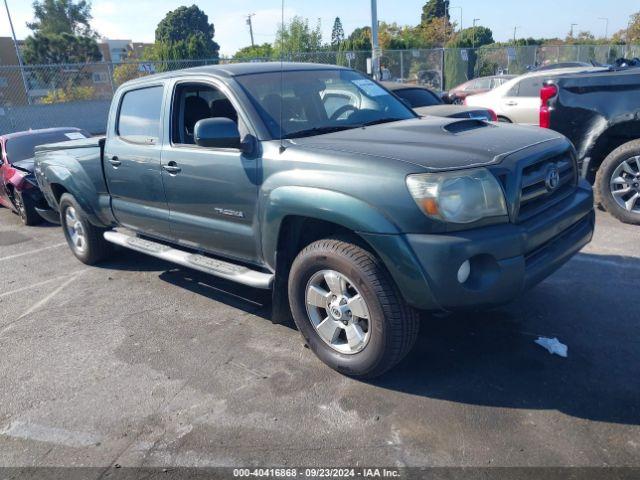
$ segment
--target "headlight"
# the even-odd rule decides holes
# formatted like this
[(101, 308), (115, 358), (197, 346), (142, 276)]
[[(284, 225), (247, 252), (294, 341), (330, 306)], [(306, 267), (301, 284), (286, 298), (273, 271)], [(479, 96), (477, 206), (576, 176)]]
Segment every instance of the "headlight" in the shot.
[(508, 215), (504, 194), (496, 178), (487, 170), (483, 168), (432, 174), (423, 174), (411, 175), (407, 177), (407, 186), (414, 199), (423, 212), (430, 217), (452, 223), (464, 224), (474, 222), (484, 218)]

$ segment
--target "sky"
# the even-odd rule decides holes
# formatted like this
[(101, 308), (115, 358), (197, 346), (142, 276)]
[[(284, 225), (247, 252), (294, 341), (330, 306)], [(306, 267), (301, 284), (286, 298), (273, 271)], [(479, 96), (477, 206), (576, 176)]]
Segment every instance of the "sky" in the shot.
[[(105, 38), (153, 42), (155, 27), (167, 12), (179, 6), (197, 4), (215, 25), (215, 39), (221, 46), (221, 54), (231, 55), (238, 49), (251, 44), (245, 15), (253, 12), (255, 43), (273, 42), (281, 14), (281, 0), (204, 0), (200, 1), (158, 0), (93, 0), (93, 27)], [(574, 22), (576, 31), (589, 30), (597, 36), (604, 36), (606, 21), (601, 18), (609, 18), (609, 35), (625, 27), (631, 14), (640, 10), (640, 4), (634, 0), (451, 0), (451, 11), (452, 19), (458, 23), (462, 12), (462, 27), (470, 27), (475, 17), (479, 19), (478, 24), (491, 28), (497, 41), (506, 41), (512, 38), (514, 27), (518, 27), (517, 37), (565, 37)], [(329, 42), (334, 18), (340, 16), (347, 36), (354, 28), (370, 24), (370, 0), (285, 0), (285, 21), (295, 15), (309, 18), (313, 24), (320, 17), (324, 39)], [(378, 16), (381, 21), (415, 25), (419, 22), (421, 9), (426, 0), (378, 0)], [(32, 0), (7, 0), (18, 39), (26, 38), (30, 32), (24, 23), (32, 19)], [(0, 36), (10, 36), (10, 29), (2, 3), (0, 2)]]

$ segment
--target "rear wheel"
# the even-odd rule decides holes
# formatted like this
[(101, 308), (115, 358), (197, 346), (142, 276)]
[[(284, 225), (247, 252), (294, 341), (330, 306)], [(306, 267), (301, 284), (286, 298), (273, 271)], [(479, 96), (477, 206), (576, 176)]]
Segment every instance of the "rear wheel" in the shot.
[(295, 322), (310, 347), (321, 360), (332, 368), (346, 375), (362, 378), (372, 378), (380, 375), (397, 364), (409, 352), (416, 340), (419, 326), (417, 313), (405, 303), (378, 259), (371, 253), (346, 239), (325, 239), (313, 243), (304, 249), (294, 260), (289, 278), (289, 299)]
[(25, 196), (19, 191), (14, 192), (14, 203), (24, 225), (31, 226), (42, 223), (42, 219), (35, 209), (35, 205), (29, 196)]
[(625, 223), (640, 225), (640, 141), (632, 141), (613, 151), (604, 161), (597, 172), (595, 185), (598, 201), (612, 216)]
[(82, 262), (88, 265), (93, 265), (99, 262), (105, 258), (110, 254), (112, 249), (110, 244), (104, 239), (103, 235), (106, 230), (95, 226), (90, 223), (85, 213), (72, 195), (65, 193), (60, 200), (60, 217), (65, 237), (70, 248), (75, 256)]

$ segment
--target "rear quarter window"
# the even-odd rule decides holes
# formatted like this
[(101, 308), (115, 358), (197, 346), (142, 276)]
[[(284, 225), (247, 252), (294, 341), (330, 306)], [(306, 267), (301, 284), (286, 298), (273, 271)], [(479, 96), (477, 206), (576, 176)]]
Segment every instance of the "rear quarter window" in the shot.
[(519, 82), (519, 87), (517, 95), (519, 97), (539, 97), (543, 82), (543, 77), (536, 77), (525, 79)]
[(126, 92), (123, 96), (120, 107), (117, 124), (117, 134), (124, 140), (137, 143), (155, 144), (159, 142), (163, 94), (164, 90), (162, 86), (155, 86)]

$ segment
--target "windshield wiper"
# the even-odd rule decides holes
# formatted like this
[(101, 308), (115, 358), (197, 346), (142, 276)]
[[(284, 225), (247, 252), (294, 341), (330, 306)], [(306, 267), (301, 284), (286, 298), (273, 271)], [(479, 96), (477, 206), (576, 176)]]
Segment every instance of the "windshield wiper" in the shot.
[(340, 126), (333, 126), (315, 127), (301, 130), (293, 132), (288, 134), (283, 137), (285, 139), (299, 138), (301, 137), (312, 136), (341, 131), (360, 127), (362, 125), (344, 125)]
[(398, 118), (380, 118), (382, 119), (371, 120), (373, 121), (362, 123), (364, 124), (358, 125), (361, 127), (371, 126), (380, 124), (396, 122), (404, 119)]

